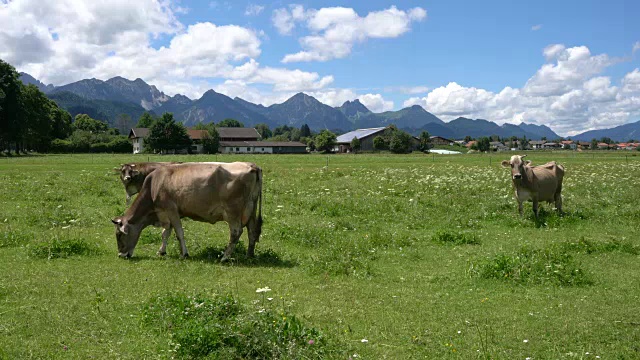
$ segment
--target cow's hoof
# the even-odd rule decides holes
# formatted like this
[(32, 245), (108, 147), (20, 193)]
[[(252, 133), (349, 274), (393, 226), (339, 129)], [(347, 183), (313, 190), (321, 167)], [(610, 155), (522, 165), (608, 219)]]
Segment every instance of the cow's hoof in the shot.
[(157, 254), (159, 256), (164, 256), (166, 255), (166, 251), (158, 251)]
[(220, 261), (221, 263), (225, 263), (229, 261), (230, 259), (229, 257), (225, 256), (223, 256)]
[(183, 255), (182, 254), (181, 259), (185, 259), (189, 258), (189, 254), (187, 253)]

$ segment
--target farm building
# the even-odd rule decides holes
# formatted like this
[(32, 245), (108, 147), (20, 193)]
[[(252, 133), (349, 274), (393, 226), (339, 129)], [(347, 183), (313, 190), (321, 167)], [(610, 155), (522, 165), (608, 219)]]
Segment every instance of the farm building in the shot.
[(128, 138), (132, 142), (133, 148), (133, 154), (136, 154), (142, 152), (144, 148), (144, 139), (149, 133), (149, 128), (131, 128)]
[(300, 154), (307, 153), (307, 146), (303, 143), (291, 141), (289, 142), (252, 141), (220, 141), (220, 152), (229, 154), (230, 153), (243, 154), (241, 153), (262, 154)]
[(562, 146), (563, 149), (567, 149), (576, 150), (577, 148), (577, 143), (571, 140), (566, 140), (561, 142)]
[[(142, 152), (144, 149), (144, 138), (149, 135), (149, 128), (131, 128), (129, 135), (129, 139), (132, 143), (133, 147), (133, 153), (136, 154)], [(205, 130), (187, 129), (187, 133), (193, 142), (192, 144), (191, 151), (194, 153), (202, 153), (202, 141), (208, 132)]]
[(254, 128), (223, 127), (222, 127), (215, 128), (218, 132), (219, 136), (221, 142), (238, 141), (258, 141), (261, 137), (257, 130)]
[(430, 139), (432, 145), (453, 145), (454, 143), (454, 141), (440, 136), (431, 136)]
[(382, 134), (387, 127), (377, 127), (379, 128), (358, 129), (344, 134), (337, 137), (336, 147), (336, 151), (342, 153), (351, 151), (351, 142), (353, 138), (357, 138), (360, 142), (362, 151), (370, 151), (374, 150), (373, 145), (373, 139), (377, 136)]
[(529, 141), (529, 146), (534, 150), (542, 149), (544, 144), (545, 144), (545, 141)]
[(509, 150), (509, 148), (501, 142), (497, 141), (493, 142), (490, 142), (490, 146), (492, 150), (497, 151), (505, 151)]
[(561, 145), (555, 142), (545, 142), (542, 146), (543, 149), (554, 149), (561, 148)]

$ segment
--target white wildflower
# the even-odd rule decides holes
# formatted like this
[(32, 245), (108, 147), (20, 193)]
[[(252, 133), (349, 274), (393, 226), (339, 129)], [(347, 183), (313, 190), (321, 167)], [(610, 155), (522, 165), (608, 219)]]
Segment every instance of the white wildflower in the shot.
[(263, 287), (265, 288), (258, 288), (256, 291), (256, 293), (262, 293), (271, 291), (272, 290), (268, 287)]

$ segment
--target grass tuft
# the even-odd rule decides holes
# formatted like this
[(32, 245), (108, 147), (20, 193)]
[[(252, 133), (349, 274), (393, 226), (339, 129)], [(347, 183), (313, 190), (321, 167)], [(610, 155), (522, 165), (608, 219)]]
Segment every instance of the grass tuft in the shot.
[(580, 239), (574, 242), (568, 242), (562, 243), (561, 248), (565, 251), (570, 251), (588, 254), (593, 254), (608, 253), (616, 251), (633, 255), (637, 255), (640, 254), (640, 246), (634, 244), (628, 241), (616, 240), (595, 241), (586, 239), (582, 235)]
[(319, 330), (307, 326), (294, 315), (287, 313), (282, 309), (266, 308), (259, 306), (249, 306), (241, 304), (232, 295), (219, 295), (207, 296), (199, 294), (191, 295), (178, 292), (151, 298), (142, 310), (142, 322), (145, 326), (169, 335), (169, 350), (181, 358), (241, 359), (324, 359), (336, 354), (336, 349), (329, 340)]
[(541, 250), (535, 250), (524, 248), (515, 254), (499, 254), (487, 260), (470, 264), (469, 273), (473, 276), (489, 279), (498, 279), (519, 284), (549, 284), (561, 286), (579, 286), (593, 284), (588, 275), (583, 271), (570, 254), (557, 248), (552, 248)]
[(55, 238), (51, 241), (40, 242), (28, 246), (28, 252), (31, 257), (45, 259), (65, 258), (76, 255), (91, 255), (99, 253), (98, 249), (82, 240), (78, 239), (63, 239)]

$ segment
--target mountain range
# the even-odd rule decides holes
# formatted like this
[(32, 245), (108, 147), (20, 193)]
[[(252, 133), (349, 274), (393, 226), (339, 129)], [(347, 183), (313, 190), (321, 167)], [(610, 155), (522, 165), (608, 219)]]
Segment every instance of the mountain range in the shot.
[[(501, 137), (525, 136), (529, 139), (556, 139), (561, 137), (546, 126), (522, 123), (518, 125), (508, 124), (499, 125), (489, 120), (460, 117), (449, 122), (443, 121), (420, 106), (416, 105), (393, 111), (374, 113), (358, 100), (348, 101), (338, 107), (331, 107), (304, 93), (298, 93), (282, 103), (265, 106), (247, 101), (238, 97), (232, 98), (210, 89), (195, 101), (181, 94), (169, 96), (141, 79), (129, 80), (122, 77), (115, 77), (108, 80), (86, 79), (61, 86), (46, 85), (28, 74), (21, 72), (21, 80), (26, 84), (33, 84), (73, 116), (84, 112), (92, 117), (104, 120), (113, 126), (119, 114), (129, 115), (135, 122), (145, 110), (157, 115), (167, 112), (173, 113), (175, 119), (181, 121), (187, 126), (193, 126), (199, 123), (218, 122), (226, 118), (237, 119), (249, 127), (263, 122), (273, 128), (282, 125), (297, 127), (307, 124), (312, 130), (328, 129), (339, 133), (359, 128), (384, 127), (392, 124), (414, 135), (426, 130), (431, 134), (453, 139), (497, 135)], [(640, 122), (633, 124), (627, 124), (617, 128), (591, 131), (572, 137), (579, 140), (606, 137), (623, 141), (633, 134), (640, 138)]]

